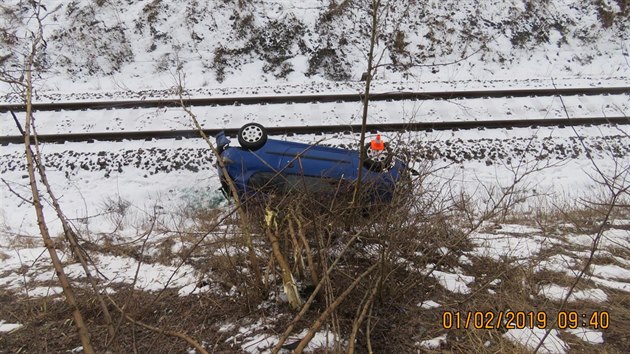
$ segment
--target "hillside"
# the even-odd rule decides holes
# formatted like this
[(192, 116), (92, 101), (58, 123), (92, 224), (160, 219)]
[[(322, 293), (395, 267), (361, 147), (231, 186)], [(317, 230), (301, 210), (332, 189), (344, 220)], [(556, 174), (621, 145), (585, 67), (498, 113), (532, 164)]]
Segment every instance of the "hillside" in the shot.
[[(175, 85), (178, 67), (185, 75), (187, 88), (205, 88), (359, 81), (365, 69), (370, 27), (368, 0), (244, 1), (183, 1), (77, 0), (68, 2), (43, 1), (49, 14), (43, 21), (46, 43), (37, 60), (39, 92), (69, 92), (167, 89)], [(630, 7), (627, 0), (556, 0), (544, 1), (506, 0), (484, 1), (431, 0), (402, 2), (390, 1), (380, 7), (379, 35), (376, 53), (381, 61), (375, 80), (410, 83), (480, 80), (577, 79), (627, 78), (630, 72), (627, 40), (629, 32)], [(9, 0), (0, 9), (0, 59), (4, 68), (13, 72), (20, 67), (28, 44), (26, 28), (34, 29), (37, 23), (28, 15), (33, 11), (25, 0)], [(0, 89), (5, 94), (13, 91), (5, 84)]]

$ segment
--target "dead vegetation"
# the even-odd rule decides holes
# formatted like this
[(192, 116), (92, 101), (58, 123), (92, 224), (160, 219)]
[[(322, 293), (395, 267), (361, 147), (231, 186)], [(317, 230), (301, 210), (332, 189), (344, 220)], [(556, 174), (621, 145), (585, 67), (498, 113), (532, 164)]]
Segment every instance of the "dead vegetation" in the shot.
[[(510, 311), (548, 313), (546, 337), (557, 324), (561, 310), (588, 313), (607, 310), (611, 315), (603, 346), (592, 346), (560, 332), (572, 348), (610, 352), (628, 352), (629, 317), (627, 292), (604, 287), (607, 300), (599, 303), (590, 298), (571, 300), (572, 294), (599, 286), (591, 266), (628, 260), (628, 247), (600, 246), (613, 226), (612, 221), (630, 219), (628, 208), (628, 167), (618, 164), (616, 174), (609, 176), (598, 171), (594, 178), (603, 192), (600, 198), (585, 199), (574, 209), (558, 202), (527, 209), (522, 206), (533, 197), (523, 179), (546, 168), (538, 161), (513, 166), (513, 180), (507, 185), (480, 185), (480, 194), (469, 194), (446, 181), (435, 182), (430, 163), (419, 167), (418, 176), (401, 182), (391, 202), (383, 203), (369, 194), (369, 187), (340, 189), (332, 195), (295, 192), (288, 194), (266, 193), (263, 199), (241, 202), (232, 185), (233, 204), (223, 208), (185, 209), (180, 215), (160, 216), (156, 209), (142, 213), (144, 220), (130, 220), (130, 205), (122, 198), (110, 199), (103, 205), (114, 230), (100, 241), (84, 238), (57, 207), (58, 218), (64, 223), (64, 237), (55, 244), (46, 229), (37, 181), (41, 180), (53, 205), (57, 202), (46, 178), (36, 140), (31, 151), (29, 128), (35, 128), (29, 108), (26, 117), (25, 145), (33, 200), (47, 248), (67, 301), (19, 293), (7, 287), (0, 288), (0, 317), (24, 324), (22, 328), (0, 338), (0, 346), (12, 352), (39, 352), (73, 350), (81, 342), (84, 352), (182, 352), (194, 348), (197, 352), (264, 351), (279, 352), (284, 349), (297, 352), (323, 350), (335, 352), (411, 352), (430, 349), (469, 352), (522, 352), (541, 349), (544, 339), (528, 349), (510, 341), (502, 324), (486, 329), (471, 328), (458, 321), (454, 328), (444, 322), (444, 312), (497, 314)], [(91, 259), (108, 253), (133, 258), (136, 272), (130, 283), (106, 278)], [(175, 270), (158, 290), (148, 291), (136, 286), (142, 264), (175, 266)], [(169, 285), (180, 268), (193, 269), (199, 281), (184, 294)], [(562, 253), (576, 258), (562, 265), (573, 274), (539, 265)], [(547, 285), (557, 285), (570, 290), (551, 300), (540, 290)], [(592, 236), (592, 243), (570, 246), (570, 233)], [(128, 228), (136, 228), (137, 238), (130, 240), (119, 239), (117, 234)], [(50, 288), (57, 283), (30, 276), (30, 285)], [(66, 276), (64, 272), (78, 260), (84, 275)], [(535, 240), (534, 250), (524, 254), (520, 243)], [(29, 106), (32, 87), (29, 68), (25, 103)], [(198, 129), (202, 130), (193, 113), (182, 105)], [(30, 265), (22, 264), (25, 287)], [(510, 221), (530, 229), (508, 228)], [(404, 156), (405, 161), (415, 161), (417, 156)], [(370, 58), (368, 78), (374, 73)], [(215, 146), (203, 135), (216, 156)], [(424, 306), (429, 300), (440, 306)]]

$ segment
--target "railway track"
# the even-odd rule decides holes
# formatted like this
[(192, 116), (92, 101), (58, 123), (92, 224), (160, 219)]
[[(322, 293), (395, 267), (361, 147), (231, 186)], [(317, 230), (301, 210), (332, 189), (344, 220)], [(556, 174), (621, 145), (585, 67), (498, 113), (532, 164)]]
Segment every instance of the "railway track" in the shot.
[[(368, 96), (371, 101), (431, 100), (494, 98), (558, 96), (586, 96), (630, 94), (630, 87), (586, 87), (584, 88), (545, 88), (523, 89), (483, 90), (450, 91), (398, 92), (373, 93)], [(264, 96), (222, 97), (213, 97), (184, 99), (184, 103), (189, 106), (220, 106), (266, 104), (322, 103), (333, 102), (360, 102), (363, 98), (363, 94), (353, 93), (351, 94), (320, 94)], [(180, 107), (180, 100), (176, 98), (162, 99), (98, 101), (32, 103), (33, 111), (91, 110), (101, 110), (139, 108)], [(25, 111), (24, 104), (9, 104), (0, 104), (0, 112), (17, 111)]]
[[(366, 129), (372, 132), (449, 130), (470, 129), (507, 129), (523, 127), (556, 126), (560, 127), (569, 126), (580, 126), (609, 124), (616, 125), (630, 125), (630, 117), (595, 117), (591, 118), (573, 118), (521, 119), (499, 120), (467, 121), (434, 122), (395, 123), (367, 124)], [(37, 136), (38, 141), (52, 143), (77, 142), (111, 141), (194, 138), (199, 136), (198, 130), (172, 130), (168, 131), (132, 131), (59, 134), (43, 134)], [(270, 135), (292, 134), (356, 133), (362, 129), (360, 124), (352, 125), (324, 125), (302, 126), (266, 127)], [(16, 144), (23, 143), (23, 136), (0, 136), (0, 145)], [(209, 136), (213, 136), (223, 130), (229, 135), (236, 135), (238, 128), (229, 128), (227, 129), (203, 129), (204, 133)]]

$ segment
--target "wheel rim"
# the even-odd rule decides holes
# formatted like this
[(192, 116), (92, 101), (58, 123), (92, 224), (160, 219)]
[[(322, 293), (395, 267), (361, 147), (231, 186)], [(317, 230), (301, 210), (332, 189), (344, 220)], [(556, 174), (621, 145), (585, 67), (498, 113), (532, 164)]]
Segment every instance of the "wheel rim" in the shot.
[(249, 143), (253, 143), (257, 142), (262, 138), (263, 134), (263, 132), (261, 128), (257, 126), (249, 126), (245, 128), (244, 128), (241, 134), (243, 140)]
[(379, 162), (385, 162), (387, 159), (387, 151), (385, 150), (376, 150), (369, 148), (368, 147), (367, 153), (368, 159), (369, 157), (372, 161)]

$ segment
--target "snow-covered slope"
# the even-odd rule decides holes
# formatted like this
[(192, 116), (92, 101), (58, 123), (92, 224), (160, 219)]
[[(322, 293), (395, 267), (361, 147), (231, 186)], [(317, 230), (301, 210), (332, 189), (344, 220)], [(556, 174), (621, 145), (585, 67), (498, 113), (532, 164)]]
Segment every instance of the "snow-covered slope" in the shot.
[[(190, 1), (156, 0), (78, 0), (66, 2), (44, 1), (48, 15), (43, 21), (46, 46), (41, 49), (36, 66), (40, 78), (35, 82), (39, 92), (132, 91), (151, 89), (167, 89), (176, 85), (179, 68), (184, 75), (186, 87), (193, 89), (266, 85), (319, 83), (334, 81), (358, 81), (365, 70), (370, 28), (369, 0), (239, 1), (202, 0)], [(624, 0), (552, 0), (548, 1), (510, 0), (477, 1), (432, 0), (420, 2), (390, 1), (380, 9), (379, 36), (376, 51), (381, 66), (377, 70), (376, 80), (419, 84), (428, 81), (449, 82), (471, 80), (588, 79), (596, 82), (606, 78), (626, 80), (630, 75), (628, 48), (630, 9)], [(0, 65), (17, 77), (29, 42), (27, 29), (36, 28), (27, 0), (6, 0), (0, 10)], [(0, 88), (3, 96), (13, 90), (4, 83)]]

